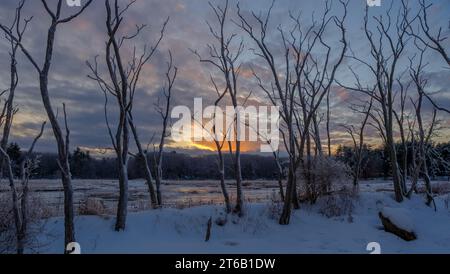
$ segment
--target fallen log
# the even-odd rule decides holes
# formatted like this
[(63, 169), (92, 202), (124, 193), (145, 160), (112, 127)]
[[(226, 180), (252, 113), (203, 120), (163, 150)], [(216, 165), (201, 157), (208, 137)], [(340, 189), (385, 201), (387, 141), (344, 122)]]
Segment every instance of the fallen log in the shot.
[(399, 225), (395, 224), (393, 220), (386, 216), (384, 216), (382, 212), (379, 212), (379, 217), (381, 220), (385, 231), (388, 232), (392, 233), (396, 235), (406, 241), (412, 241), (417, 239), (417, 237), (414, 231), (409, 231), (406, 229), (400, 227)]

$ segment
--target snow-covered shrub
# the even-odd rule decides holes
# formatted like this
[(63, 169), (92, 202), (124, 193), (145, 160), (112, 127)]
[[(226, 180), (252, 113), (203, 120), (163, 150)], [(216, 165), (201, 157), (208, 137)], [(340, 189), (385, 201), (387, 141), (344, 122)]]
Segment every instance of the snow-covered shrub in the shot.
[(88, 197), (80, 202), (80, 207), (79, 205), (78, 211), (79, 215), (92, 215), (101, 216), (106, 214), (106, 208), (102, 200), (98, 198)]
[[(51, 211), (48, 207), (47, 208), (41, 198), (37, 196), (30, 196), (27, 217), (27, 228), (24, 245), (28, 253), (35, 252), (43, 243), (37, 242), (37, 235), (42, 234), (45, 224), (45, 220), (53, 215)], [(0, 194), (0, 254), (7, 254), (16, 253), (16, 230), (12, 207), (12, 200), (9, 192), (5, 192), (4, 194)]]
[(15, 234), (14, 221), (13, 214), (11, 206), (11, 201), (10, 197), (5, 194), (0, 196), (0, 254), (7, 253), (13, 253), (15, 246)]
[(315, 203), (319, 197), (331, 194), (335, 191), (340, 190), (343, 186), (348, 185), (351, 181), (351, 170), (345, 163), (338, 161), (331, 157), (318, 156), (320, 157), (314, 157), (309, 160), (305, 160), (303, 167), (301, 167), (297, 173), (297, 179), (300, 190), (300, 197), (312, 203)]
[(283, 206), (283, 202), (280, 197), (280, 195), (278, 192), (274, 191), (272, 191), (271, 195), (266, 208), (268, 217), (271, 219), (276, 220), (278, 220), (282, 212)]
[(348, 221), (352, 223), (353, 219), (352, 215), (354, 208), (354, 201), (355, 197), (352, 189), (344, 187), (342, 189), (332, 194), (326, 196), (319, 199), (319, 212), (323, 215), (329, 218), (336, 217), (344, 216), (348, 216)]

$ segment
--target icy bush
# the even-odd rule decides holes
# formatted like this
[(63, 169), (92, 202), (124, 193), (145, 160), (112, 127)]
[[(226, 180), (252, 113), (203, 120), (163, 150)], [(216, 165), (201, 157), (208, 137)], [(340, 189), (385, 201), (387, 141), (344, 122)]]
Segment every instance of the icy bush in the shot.
[(319, 212), (323, 215), (329, 218), (336, 217), (347, 216), (349, 222), (353, 222), (352, 214), (354, 209), (354, 201), (355, 197), (353, 191), (348, 188), (344, 187), (342, 189), (334, 193), (321, 198), (319, 201)]
[(338, 161), (331, 157), (318, 156), (320, 157), (314, 157), (309, 160), (305, 160), (303, 167), (297, 172), (297, 181), (299, 182), (300, 190), (300, 196), (305, 200), (315, 203), (319, 197), (325, 196), (331, 194), (336, 191), (340, 190), (345, 186), (349, 184), (351, 180), (351, 170), (345, 163)]
[(104, 204), (102, 200), (97, 198), (88, 197), (80, 202), (80, 205), (78, 211), (79, 211), (79, 215), (90, 215), (101, 216), (105, 214), (106, 214), (106, 209)]
[(269, 218), (274, 220), (278, 220), (282, 212), (283, 206), (283, 202), (280, 197), (280, 195), (278, 192), (274, 191), (272, 191), (271, 195), (266, 208), (267, 214)]
[[(43, 243), (39, 243), (37, 240), (37, 235), (41, 234), (45, 224), (44, 220), (52, 216), (51, 210), (47, 207), (45, 205), (39, 196), (31, 196), (28, 203), (27, 224), (27, 231), (25, 241), (25, 247), (27, 251), (31, 253), (40, 248)], [(0, 254), (8, 254), (16, 252), (16, 230), (12, 207), (12, 200), (8, 191), (2, 195), (0, 193)]]
[(12, 210), (11, 205), (11, 201), (10, 197), (4, 197), (7, 195), (2, 195), (0, 198), (0, 254), (5, 253), (10, 253), (14, 252), (14, 247), (15, 241), (14, 222)]

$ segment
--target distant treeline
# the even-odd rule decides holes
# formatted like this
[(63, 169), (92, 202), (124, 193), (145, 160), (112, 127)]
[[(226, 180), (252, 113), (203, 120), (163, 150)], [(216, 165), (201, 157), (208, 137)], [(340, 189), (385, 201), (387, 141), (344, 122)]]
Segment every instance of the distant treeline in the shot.
[[(163, 159), (163, 170), (164, 178), (172, 180), (183, 179), (187, 180), (192, 179), (219, 179), (216, 156), (215, 154), (193, 156), (186, 154), (174, 152), (165, 152)], [(113, 179), (118, 178), (115, 158), (100, 158), (92, 157), (89, 153), (77, 148), (70, 156), (71, 169), (73, 178), (78, 179)], [(243, 180), (261, 179), (274, 180), (278, 178), (278, 171), (274, 157), (251, 154), (243, 154), (241, 160)], [(390, 177), (390, 163), (387, 152), (383, 149), (366, 146), (364, 150), (365, 157), (362, 172), (362, 179), (385, 177)], [(433, 155), (429, 155), (429, 173), (434, 176), (449, 176), (450, 150), (450, 143), (433, 145)], [(35, 153), (35, 157), (38, 161), (32, 177), (36, 179), (55, 178), (60, 177), (56, 153)], [(335, 155), (336, 159), (345, 163), (349, 166), (353, 166), (354, 152), (351, 147), (339, 146)], [(144, 178), (144, 169), (140, 162), (131, 157), (129, 167), (129, 173), (130, 179)], [(8, 146), (8, 151), (13, 163), (19, 163), (22, 156), (22, 150), (17, 144), (13, 143)], [(226, 174), (227, 179), (233, 179), (234, 175), (231, 158), (227, 154), (225, 158)], [(14, 166), (14, 173), (19, 177), (19, 167)], [(403, 149), (399, 145), (398, 150), (399, 156), (403, 155)], [(150, 152), (148, 158), (151, 163), (153, 158)], [(408, 153), (408, 163), (411, 159), (411, 153)], [(288, 164), (287, 158), (283, 166)], [(399, 165), (404, 166), (400, 161)]]

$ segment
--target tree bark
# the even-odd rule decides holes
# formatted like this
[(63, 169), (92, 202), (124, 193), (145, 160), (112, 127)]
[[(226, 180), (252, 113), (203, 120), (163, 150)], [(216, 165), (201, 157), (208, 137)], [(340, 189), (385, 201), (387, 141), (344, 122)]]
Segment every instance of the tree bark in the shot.
[(120, 172), (119, 177), (119, 195), (117, 211), (116, 215), (116, 219), (115, 230), (118, 231), (125, 230), (126, 224), (127, 213), (128, 203), (128, 175), (127, 168), (124, 164), (120, 163), (118, 168)]
[(219, 156), (219, 166), (220, 182), (221, 190), (224, 198), (225, 208), (227, 213), (229, 213), (233, 210), (231, 210), (231, 205), (229, 195), (226, 187), (225, 176), (225, 166), (223, 158), (223, 153), (222, 155), (221, 149), (218, 150)]

